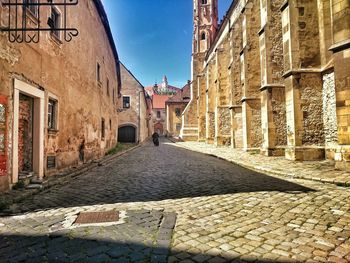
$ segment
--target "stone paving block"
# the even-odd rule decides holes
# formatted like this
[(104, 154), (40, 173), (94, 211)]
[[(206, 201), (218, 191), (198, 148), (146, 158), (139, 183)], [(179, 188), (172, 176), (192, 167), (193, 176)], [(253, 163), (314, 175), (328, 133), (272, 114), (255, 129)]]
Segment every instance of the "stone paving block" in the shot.
[[(20, 217), (0, 217), (0, 254), (8, 258), (16, 256), (15, 244), (26, 252), (28, 247), (32, 247), (44, 240), (45, 246), (37, 250), (46, 251), (46, 256), (60, 256), (61, 263), (69, 259), (66, 254), (83, 258), (88, 257), (87, 253), (97, 247), (106, 247), (90, 257), (104, 255), (108, 256), (111, 261), (129, 262), (131, 253), (137, 252), (141, 256), (135, 258), (135, 262), (142, 261), (141, 254), (150, 262), (159, 248), (171, 248), (158, 255), (160, 260), (169, 260), (169, 262), (179, 262), (183, 260), (195, 261), (196, 256), (223, 258), (227, 262), (237, 262), (237, 256), (242, 262), (253, 259), (278, 262), (312, 261), (327, 262), (344, 259), (350, 262), (350, 222), (350, 203), (350, 193), (348, 189), (329, 184), (292, 178), (273, 177), (251, 171), (222, 160), (179, 148), (171, 144), (165, 144), (156, 151), (151, 147), (142, 147), (108, 164), (86, 172), (59, 186), (54, 186), (16, 204), (16, 211)], [(125, 223), (120, 225), (69, 229), (61, 229), (59, 224), (67, 218), (75, 215), (81, 211), (108, 211), (113, 210), (126, 211)], [(128, 248), (124, 253), (117, 252), (120, 247)], [(300, 163), (298, 173), (304, 171), (304, 166)], [(154, 160), (146, 156), (157, 156)], [(279, 170), (286, 169), (280, 165)], [(2, 241), (7, 238), (6, 245)], [(25, 210), (30, 213), (22, 214)]]

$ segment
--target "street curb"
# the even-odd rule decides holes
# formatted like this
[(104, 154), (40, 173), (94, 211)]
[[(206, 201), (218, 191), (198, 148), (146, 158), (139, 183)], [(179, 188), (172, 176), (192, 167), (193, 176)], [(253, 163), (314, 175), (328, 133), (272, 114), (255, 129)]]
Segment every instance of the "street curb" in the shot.
[[(12, 190), (9, 192), (7, 197), (11, 199), (11, 205), (19, 202), (31, 196), (36, 194), (47, 190), (54, 186), (59, 185), (63, 185), (67, 183), (66, 181), (72, 178), (74, 178), (92, 169), (102, 165), (108, 165), (116, 159), (121, 156), (133, 150), (142, 146), (143, 144), (141, 143), (137, 145), (126, 150), (112, 155), (108, 155), (96, 160), (94, 160), (90, 163), (78, 167), (73, 171), (69, 171), (50, 176), (47, 180), (43, 182), (43, 186), (41, 189), (21, 190)], [(0, 211), (0, 217), (4, 215), (8, 215), (7, 211)], [(6, 198), (6, 194), (2, 195), (7, 199)], [(11, 196), (15, 196), (12, 199)], [(17, 197), (16, 195), (21, 195)], [(49, 181), (52, 180), (52, 182)]]
[(350, 180), (345, 182), (344, 181), (340, 181), (335, 178), (327, 179), (329, 178), (323, 178), (315, 177), (309, 178), (301, 176), (296, 175), (292, 173), (289, 174), (287, 173), (275, 171), (271, 169), (262, 168), (258, 168), (254, 166), (227, 159), (212, 153), (204, 153), (188, 147), (181, 145), (178, 144), (172, 140), (168, 139), (175, 144), (179, 147), (189, 150), (204, 154), (223, 160), (227, 161), (244, 168), (257, 172), (266, 174), (266, 175), (282, 177), (290, 179), (299, 179), (311, 181), (315, 181), (317, 182), (334, 184), (338, 186), (346, 187), (350, 187)]

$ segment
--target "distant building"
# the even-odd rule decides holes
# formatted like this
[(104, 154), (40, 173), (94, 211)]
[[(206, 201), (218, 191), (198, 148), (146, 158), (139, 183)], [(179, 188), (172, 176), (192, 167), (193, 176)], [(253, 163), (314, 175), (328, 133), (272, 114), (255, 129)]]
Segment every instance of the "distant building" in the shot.
[(179, 89), (179, 88), (168, 84), (168, 81), (166, 76), (164, 76), (161, 85), (155, 84), (153, 86), (149, 86), (145, 88), (146, 91), (151, 98), (154, 94), (161, 95), (166, 95), (171, 96), (175, 94), (176, 94)]
[(149, 113), (147, 99), (148, 96), (143, 86), (129, 70), (120, 62), (121, 68), (121, 77), (123, 89), (122, 92), (122, 97), (119, 104), (119, 115), (118, 142), (122, 142), (133, 143), (142, 142), (150, 136), (149, 125), (150, 116)]
[(151, 127), (152, 132), (157, 132), (161, 135), (166, 135), (167, 120), (166, 113), (166, 107), (165, 102), (171, 97), (182, 89), (169, 85), (168, 81), (165, 75), (161, 84), (159, 85), (156, 84), (145, 88), (146, 91), (151, 98), (152, 102), (152, 109), (151, 118), (152, 122)]
[(190, 100), (190, 82), (188, 82), (182, 89), (178, 90), (176, 94), (168, 99), (165, 103), (166, 104), (167, 128), (167, 134), (171, 136), (178, 136), (180, 135), (180, 131), (182, 127), (182, 114), (183, 112)]

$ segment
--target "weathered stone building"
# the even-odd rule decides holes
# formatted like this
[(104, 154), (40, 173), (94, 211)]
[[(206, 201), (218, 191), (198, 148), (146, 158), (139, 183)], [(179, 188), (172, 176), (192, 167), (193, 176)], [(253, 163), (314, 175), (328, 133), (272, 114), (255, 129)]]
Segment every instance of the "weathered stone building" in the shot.
[(118, 142), (126, 142), (130, 143), (135, 142), (142, 142), (150, 136), (149, 125), (150, 118), (147, 101), (147, 95), (145, 91), (143, 86), (129, 70), (120, 62), (121, 73), (122, 87), (122, 99), (120, 100), (119, 113), (118, 115), (119, 119), (118, 138)]
[(346, 0), (234, 0), (219, 27), (217, 23), (217, 0), (194, 0), (194, 31), (193, 42), (191, 100), (183, 115), (184, 126), (181, 133), (184, 140), (198, 140), (219, 145), (228, 145), (246, 150), (257, 150), (266, 155), (283, 155), (290, 160), (318, 160), (326, 158), (335, 160), (338, 167), (350, 169), (350, 119), (349, 115), (350, 87), (350, 2)]
[(171, 136), (175, 136), (176, 137), (180, 135), (180, 133), (182, 126), (182, 114), (188, 103), (190, 99), (190, 81), (189, 83), (185, 85), (182, 89), (178, 90), (176, 94), (169, 98), (165, 103), (166, 107), (167, 127), (167, 134)]
[[(55, 31), (40, 32), (40, 43), (10, 43), (6, 32), (0, 32), (0, 159), (1, 163), (0, 182), (1, 190), (7, 189), (18, 181), (20, 176), (25, 176), (32, 173), (40, 179), (58, 171), (103, 156), (105, 151), (116, 145), (118, 124), (117, 101), (121, 86), (118, 56), (109, 26), (107, 17), (100, 0), (86, 0), (68, 9), (67, 21), (70, 25), (79, 29), (79, 36), (68, 43), (63, 42), (63, 32)], [(41, 7), (39, 12), (36, 6), (26, 6), (27, 16), (24, 22), (29, 27), (36, 27), (40, 21), (46, 21), (53, 17), (57, 27), (62, 26), (64, 21), (62, 6), (53, 5), (49, 7)], [(0, 5), (0, 26), (6, 28), (9, 11), (8, 7)], [(14, 17), (15, 8), (11, 8), (10, 15)], [(19, 17), (22, 17), (22, 8), (19, 8)]]

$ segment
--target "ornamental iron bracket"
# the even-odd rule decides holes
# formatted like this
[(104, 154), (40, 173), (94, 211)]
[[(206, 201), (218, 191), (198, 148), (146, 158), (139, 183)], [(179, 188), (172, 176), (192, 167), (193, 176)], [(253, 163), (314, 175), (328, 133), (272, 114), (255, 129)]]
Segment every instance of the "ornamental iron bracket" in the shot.
[[(0, 32), (8, 32), (8, 40), (13, 43), (15, 42), (20, 43), (38, 43), (40, 39), (40, 32), (44, 31), (49, 32), (56, 36), (59, 36), (59, 32), (63, 32), (63, 37), (64, 41), (69, 42), (75, 37), (79, 35), (79, 31), (75, 28), (67, 26), (67, 10), (68, 6), (74, 6), (78, 4), (78, 0), (59, 0), (56, 2), (53, 0), (46, 0), (46, 2), (40, 2), (43, 0), (7, 0), (9, 1), (2, 4), (2, 5), (8, 8), (8, 25), (4, 28), (0, 28)], [(43, 8), (49, 8), (51, 16), (48, 17), (46, 25), (42, 26), (40, 14)], [(63, 10), (58, 10), (58, 7), (63, 7)]]

